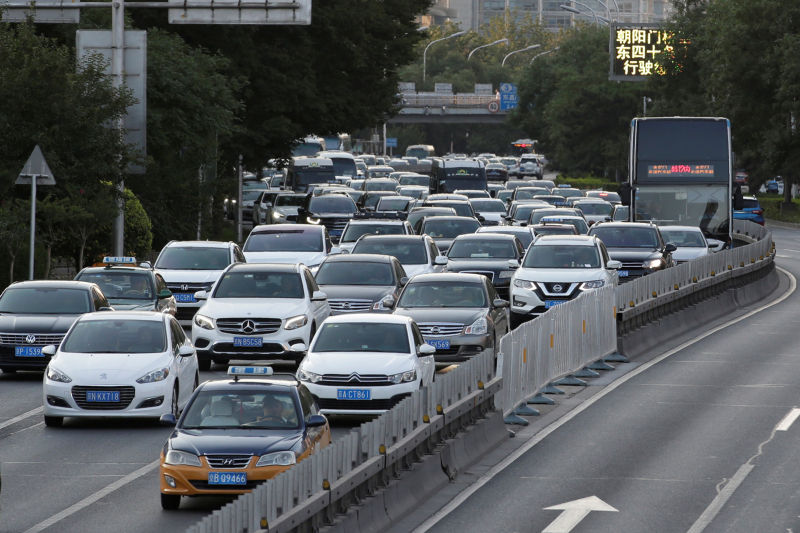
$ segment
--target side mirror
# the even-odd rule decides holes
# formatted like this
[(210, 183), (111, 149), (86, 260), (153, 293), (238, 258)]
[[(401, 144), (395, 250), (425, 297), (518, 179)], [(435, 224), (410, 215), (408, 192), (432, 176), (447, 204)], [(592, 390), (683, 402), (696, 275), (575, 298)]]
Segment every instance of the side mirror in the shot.
[(317, 290), (319, 291), (314, 291), (311, 298), (311, 301), (323, 301), (327, 300), (327, 295), (325, 292), (321, 291)]
[(443, 266), (448, 264), (448, 260), (447, 256), (442, 255), (438, 255), (434, 260), (434, 264), (436, 265)]
[(515, 269), (519, 268), (520, 265), (518, 260), (514, 259), (509, 259), (508, 262), (508, 267), (511, 269)]
[(296, 343), (298, 344), (294, 344), (290, 345), (290, 351), (294, 353), (305, 353), (307, 350), (307, 346), (303, 343)]
[(162, 289), (158, 294), (158, 299), (162, 299), (171, 297), (172, 296), (172, 292), (168, 289)]
[(664, 250), (667, 253), (671, 253), (678, 249), (676, 245), (672, 243), (667, 243)]
[(406, 276), (400, 278), (399, 283), (401, 286), (405, 286), (408, 282), (409, 280), (410, 279)]
[(113, 307), (107, 306), (103, 306), (98, 309), (98, 311), (114, 311)]
[(195, 349), (191, 346), (183, 345), (179, 348), (178, 353), (178, 355), (182, 357), (189, 357), (195, 354)]
[(204, 291), (199, 291), (195, 292), (194, 296), (196, 300), (207, 300), (208, 296), (208, 295), (207, 291), (202, 290)]
[(419, 355), (424, 356), (433, 355), (436, 351), (435, 347), (429, 344), (425, 343), (420, 346), (418, 351)]
[(42, 353), (47, 356), (51, 357), (55, 355), (57, 349), (55, 345), (47, 345), (42, 348)]
[(308, 419), (305, 424), (308, 428), (315, 427), (321, 427), (327, 425), (327, 420), (325, 416), (317, 414), (313, 415), (310, 415)]
[(479, 221), (481, 222), (485, 222), (485, 217), (479, 214), (476, 214), (475, 218)]
[(509, 307), (509, 302), (506, 300), (500, 298), (496, 298), (498, 299), (493, 300), (493, 306), (496, 308), (504, 308)]
[(708, 244), (710, 249), (714, 252), (716, 252), (720, 251), (724, 248), (725, 244), (725, 242), (720, 240), (714, 239), (707, 239)]
[(395, 300), (393, 296), (389, 295), (386, 295), (381, 301), (383, 307), (388, 309), (393, 308), (395, 304)]
[(166, 426), (175, 426), (177, 422), (175, 416), (171, 413), (167, 413), (160, 416), (159, 421), (160, 424)]
[(146, 261), (139, 264), (140, 267), (145, 268), (151, 269), (153, 268), (151, 263), (148, 261)]
[(616, 270), (621, 268), (622, 267), (622, 263), (620, 261), (616, 260), (609, 260), (606, 265), (606, 268)]
[(339, 247), (332, 247), (329, 253), (329, 255), (335, 255), (342, 254), (343, 252), (343, 250)]

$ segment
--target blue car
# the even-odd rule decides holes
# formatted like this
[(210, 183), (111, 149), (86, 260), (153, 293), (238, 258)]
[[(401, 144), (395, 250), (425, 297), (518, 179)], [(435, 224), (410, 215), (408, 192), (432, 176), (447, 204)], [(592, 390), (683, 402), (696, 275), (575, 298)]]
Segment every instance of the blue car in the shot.
[(745, 196), (743, 199), (743, 208), (740, 210), (735, 210), (733, 214), (734, 219), (747, 220), (763, 225), (764, 225), (765, 221), (763, 214), (763, 210), (755, 196)]

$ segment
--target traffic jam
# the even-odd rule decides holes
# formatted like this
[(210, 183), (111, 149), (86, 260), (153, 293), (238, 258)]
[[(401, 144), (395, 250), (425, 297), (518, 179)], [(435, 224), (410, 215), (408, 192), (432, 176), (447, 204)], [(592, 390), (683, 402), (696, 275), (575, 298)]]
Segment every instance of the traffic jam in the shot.
[(332, 443), (335, 426), (379, 415), (455, 366), (485, 352), (494, 353), (508, 331), (587, 291), (625, 282), (719, 250), (726, 243), (707, 238), (697, 226), (657, 225), (642, 212), (632, 222), (627, 201), (614, 191), (584, 190), (547, 179), (542, 155), (511, 156), (451, 154), (438, 158), (422, 144), (422, 154), (393, 158), (326, 150), (323, 139), (308, 136), (300, 145), (319, 148), (313, 155), (294, 157), (286, 168), (244, 174), (241, 199), (238, 223), (252, 226), (244, 242), (170, 241), (152, 263), (131, 257), (109, 257), (78, 272), (73, 281), (38, 280), (13, 283), (0, 294), (0, 370), (5, 374), (43, 372), (42, 415), (47, 431), (64, 431), (82, 419), (146, 419), (173, 429), (160, 450), (152, 449), (153, 460), (159, 458), (159, 491), (163, 510), (178, 510), (184, 497), (244, 493)]

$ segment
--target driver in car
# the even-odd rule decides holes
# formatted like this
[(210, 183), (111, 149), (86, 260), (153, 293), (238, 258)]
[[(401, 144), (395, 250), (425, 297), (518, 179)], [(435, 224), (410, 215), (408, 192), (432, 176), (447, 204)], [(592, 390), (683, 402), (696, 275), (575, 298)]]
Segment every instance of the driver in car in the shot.
[(259, 421), (277, 422), (284, 423), (288, 422), (283, 415), (283, 403), (279, 400), (269, 395), (264, 397), (262, 402), (263, 414), (258, 420)]

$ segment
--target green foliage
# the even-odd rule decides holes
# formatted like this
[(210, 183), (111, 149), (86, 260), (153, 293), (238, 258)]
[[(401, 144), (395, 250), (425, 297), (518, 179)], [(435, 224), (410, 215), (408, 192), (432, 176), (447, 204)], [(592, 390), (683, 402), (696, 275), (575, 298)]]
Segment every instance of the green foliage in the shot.
[(775, 195), (758, 195), (759, 203), (764, 211), (764, 216), (766, 219), (792, 223), (800, 223), (800, 200), (794, 199), (788, 204), (783, 201), (783, 198)]
[(138, 257), (146, 257), (152, 249), (153, 239), (152, 226), (151, 221), (141, 203), (134, 193), (129, 188), (125, 192), (125, 221), (124, 238), (126, 249), (126, 253)]
[(619, 192), (619, 185), (616, 181), (605, 179), (600, 177), (588, 176), (577, 177), (575, 176), (567, 176), (559, 174), (554, 181), (555, 185), (568, 184), (573, 187), (585, 190), (601, 190)]

